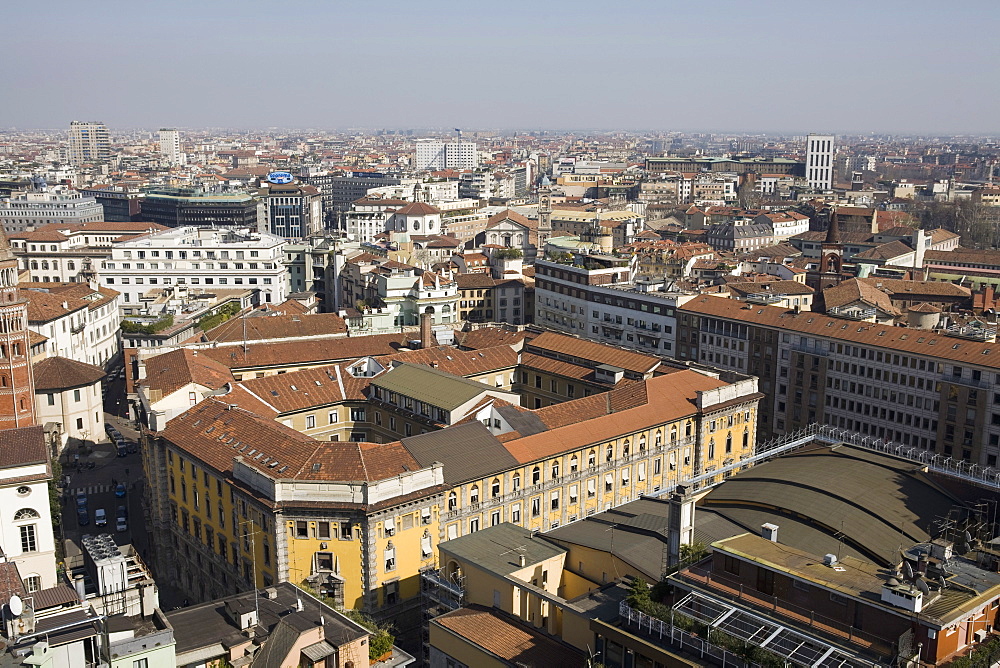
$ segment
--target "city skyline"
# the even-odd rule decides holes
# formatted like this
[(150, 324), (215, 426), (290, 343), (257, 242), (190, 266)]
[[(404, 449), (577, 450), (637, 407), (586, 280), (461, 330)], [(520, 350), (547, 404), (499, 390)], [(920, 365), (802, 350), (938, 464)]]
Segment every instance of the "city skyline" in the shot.
[[(129, 4), (105, 2), (106, 12), (93, 12), (73, 3), (55, 2), (42, 8), (12, 7), (5, 12), (13, 29), (10, 50), (23, 56), (26, 66), (12, 69), (6, 90), (17, 103), (0, 112), (0, 128), (65, 128), (73, 119), (100, 119), (113, 129), (141, 126), (263, 128), (289, 125), (305, 128), (399, 127), (606, 128), (724, 132), (951, 134), (988, 134), (994, 130), (990, 111), (1000, 100), (1000, 91), (983, 83), (993, 78), (999, 48), (987, 33), (1000, 9), (976, 2), (930, 18), (909, 3), (881, 3), (876, 17), (861, 3), (840, 4), (836, 13), (785, 2), (750, 5), (717, 2), (709, 8), (667, 3), (632, 3), (630, 12), (613, 13), (593, 2), (539, 6), (516, 2), (503, 7), (469, 7), (446, 1), (416, 5), (390, 2), (375, 12), (364, 6), (315, 7), (306, 12), (253, 1), (233, 7), (176, 2), (168, 15), (136, 15)], [(39, 49), (40, 33), (57, 46)]]

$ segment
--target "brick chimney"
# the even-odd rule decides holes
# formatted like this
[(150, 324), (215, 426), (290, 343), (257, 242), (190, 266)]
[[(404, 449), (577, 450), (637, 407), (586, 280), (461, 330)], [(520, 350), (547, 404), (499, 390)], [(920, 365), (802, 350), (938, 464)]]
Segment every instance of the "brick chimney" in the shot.
[(428, 313), (422, 313), (420, 316), (420, 332), (421, 348), (426, 349), (434, 346), (436, 343), (432, 329), (432, 314)]

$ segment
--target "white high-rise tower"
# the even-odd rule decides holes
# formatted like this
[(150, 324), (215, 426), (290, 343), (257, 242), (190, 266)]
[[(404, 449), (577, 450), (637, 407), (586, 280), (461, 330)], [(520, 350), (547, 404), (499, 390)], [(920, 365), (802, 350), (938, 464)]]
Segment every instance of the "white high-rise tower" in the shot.
[(69, 130), (69, 162), (74, 165), (108, 160), (111, 156), (109, 132), (103, 122), (72, 121)]
[(167, 128), (161, 128), (159, 131), (159, 141), (160, 151), (165, 161), (172, 166), (186, 164), (185, 156), (180, 149), (180, 134), (178, 130)]
[(831, 189), (833, 184), (833, 149), (834, 135), (809, 134), (807, 138), (806, 155), (806, 177), (810, 188), (824, 190)]

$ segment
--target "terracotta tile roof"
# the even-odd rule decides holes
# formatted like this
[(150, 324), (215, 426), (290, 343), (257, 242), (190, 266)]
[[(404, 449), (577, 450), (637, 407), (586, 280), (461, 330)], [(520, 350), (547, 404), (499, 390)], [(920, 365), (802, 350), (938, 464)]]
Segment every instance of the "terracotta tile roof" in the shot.
[(316, 367), (254, 379), (248, 379), (239, 383), (240, 387), (281, 414), (348, 400), (366, 400), (363, 390), (368, 384), (369, 378), (355, 378), (345, 370), (346, 364)]
[[(97, 309), (114, 300), (120, 293), (111, 289), (101, 286), (94, 290), (87, 283), (75, 282), (33, 282), (23, 281), (18, 283), (23, 295), (31, 299), (38, 294), (44, 294), (53, 295), (61, 298), (60, 303), (64, 300), (73, 304), (73, 300), (80, 300), (91, 310)], [(26, 295), (23, 291), (31, 291)], [(77, 310), (74, 306), (71, 310)]]
[(690, 301), (678, 308), (679, 312), (733, 319), (743, 321), (751, 325), (764, 326), (884, 349), (896, 353), (908, 353), (951, 360), (961, 363), (1000, 368), (1000, 344), (948, 337), (938, 332), (846, 320), (812, 312), (796, 313), (792, 310), (770, 306), (748, 307), (745, 303), (713, 297), (702, 297)]
[(473, 289), (484, 289), (493, 287), (497, 283), (489, 274), (481, 273), (456, 274), (455, 280), (460, 290)]
[(256, 343), (250, 344), (245, 352), (243, 346), (222, 346), (204, 349), (199, 353), (211, 358), (232, 369), (301, 365), (318, 365), (367, 356), (389, 355), (408, 345), (411, 335), (396, 333), (370, 336), (283, 342), (266, 344)]
[(931, 298), (935, 296), (954, 298), (971, 298), (972, 291), (966, 287), (945, 281), (930, 281), (875, 278), (866, 278), (861, 280), (887, 293), (892, 297), (903, 299), (923, 298)]
[(925, 264), (934, 264), (946, 266), (979, 265), (985, 265), (992, 268), (1000, 267), (1000, 250), (986, 249), (973, 249), (958, 247), (950, 251), (929, 250), (925, 252)]
[(422, 468), (399, 442), (382, 444), (318, 441), (279, 423), (238, 407), (232, 407), (219, 397), (209, 397), (168, 423), (160, 436), (219, 471), (230, 474), (235, 457), (241, 457), (245, 464), (274, 479), (324, 480), (340, 482), (372, 482)]
[(103, 369), (93, 365), (63, 357), (56, 356), (43, 359), (33, 365), (36, 391), (60, 390), (92, 385), (104, 378), (106, 374)]
[(509, 220), (531, 230), (537, 229), (537, 220), (532, 220), (512, 210), (508, 209), (490, 217), (487, 222), (487, 229), (491, 228), (507, 220)]
[(193, 383), (213, 390), (221, 388), (228, 382), (233, 382), (233, 377), (228, 368), (211, 357), (197, 351), (186, 349), (179, 349), (144, 360), (146, 376), (140, 383), (148, 391), (160, 391), (162, 397), (166, 397), (188, 384)]
[(27, 595), (15, 561), (4, 561), (0, 563), (0, 605), (6, 605), (13, 595), (24, 599)]
[(625, 350), (553, 332), (544, 332), (530, 341), (528, 348), (536, 352), (540, 351), (582, 358), (598, 364), (606, 364), (637, 373), (647, 373), (659, 366), (661, 360), (652, 356)]
[(11, 468), (32, 464), (48, 463), (49, 459), (42, 426), (29, 426), (0, 430), (0, 469)]
[(533, 412), (550, 428), (546, 431), (504, 443), (507, 450), (520, 462), (526, 463), (588, 444), (597, 443), (646, 427), (672, 421), (697, 412), (696, 402), (697, 392), (723, 387), (726, 383), (691, 370), (685, 370), (616, 388), (610, 392), (557, 404)]
[(437, 617), (431, 622), (448, 630), (471, 643), (502, 659), (508, 665), (564, 667), (581, 666), (586, 665), (585, 654), (510, 618), (495, 610), (474, 605), (461, 608)]
[(458, 330), (455, 331), (455, 343), (461, 348), (475, 350), (497, 346), (502, 344), (513, 345), (523, 340), (533, 338), (534, 334), (527, 331), (512, 331), (497, 327), (483, 327), (466, 332)]
[(397, 353), (393, 355), (376, 358), (379, 363), (387, 367), (394, 361), (430, 366), (457, 376), (468, 377), (496, 370), (510, 369), (518, 364), (518, 353), (507, 343), (495, 346), (471, 350), (461, 350), (445, 347), (424, 349)]
[(928, 232), (931, 239), (932, 244), (938, 244), (959, 237), (960, 235), (942, 228), (937, 228)]
[(27, 310), (29, 323), (45, 323), (87, 308), (89, 304), (85, 300), (49, 293), (45, 293), (30, 289), (20, 289), (19, 294), (28, 300)]
[(293, 314), (288, 314), (233, 318), (206, 332), (205, 337), (208, 341), (230, 342), (246, 340), (251, 341), (258, 341), (274, 339), (331, 336), (347, 332), (347, 325), (340, 316), (334, 313), (314, 314), (303, 314), (297, 311)]
[(901, 315), (899, 309), (892, 305), (891, 300), (888, 295), (877, 288), (873, 284), (856, 278), (852, 278), (841, 283), (823, 290), (824, 302), (827, 310), (834, 308), (848, 306), (859, 301), (875, 307), (891, 315)]
[(394, 212), (399, 215), (410, 216), (423, 216), (435, 214), (440, 214), (441, 210), (436, 207), (430, 205), (422, 202), (412, 202)]

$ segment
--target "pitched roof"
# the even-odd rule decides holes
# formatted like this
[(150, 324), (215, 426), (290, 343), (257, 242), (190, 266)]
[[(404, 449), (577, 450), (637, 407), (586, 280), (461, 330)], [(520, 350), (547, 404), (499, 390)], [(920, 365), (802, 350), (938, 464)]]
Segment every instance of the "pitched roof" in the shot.
[(98, 382), (106, 376), (104, 370), (93, 365), (63, 357), (56, 356), (43, 359), (33, 365), (36, 391), (59, 390), (88, 386)]
[(488, 385), (467, 379), (427, 366), (403, 363), (385, 373), (371, 380), (371, 385), (448, 410), (453, 410), (491, 389)]
[(905, 255), (914, 253), (914, 250), (906, 244), (897, 240), (884, 243), (856, 254), (852, 258), (852, 260), (868, 259), (881, 260), (891, 260)]
[(441, 210), (431, 205), (421, 202), (412, 202), (394, 212), (399, 215), (410, 216), (423, 216), (435, 214), (440, 214)]
[(258, 342), (253, 343), (244, 350), (244, 346), (222, 346), (202, 350), (201, 353), (232, 369), (276, 366), (317, 365), (361, 357), (393, 354), (407, 345), (411, 335), (402, 333), (380, 335), (281, 342), (265, 344)]
[(160, 390), (162, 397), (166, 397), (189, 383), (193, 383), (214, 390), (222, 387), (234, 379), (228, 367), (209, 357), (194, 350), (178, 349), (145, 360), (145, 377), (140, 384), (149, 391)]
[(445, 483), (451, 485), (480, 478), (516, 466), (518, 462), (504, 447), (498, 439), (479, 421), (473, 420), (443, 429), (401, 439), (402, 446), (421, 466), (426, 467), (436, 462), (442, 463)]
[(775, 281), (757, 282), (735, 282), (729, 283), (725, 286), (732, 292), (745, 297), (750, 294), (759, 293), (769, 293), (777, 295), (811, 295), (815, 293), (814, 289), (804, 284), (790, 280), (773, 280)]
[(257, 341), (273, 339), (330, 336), (347, 332), (346, 322), (338, 315), (333, 313), (313, 314), (304, 314), (297, 312), (292, 314), (271, 315), (254, 317), (250, 314), (244, 317), (233, 318), (206, 332), (204, 337), (211, 341), (229, 342), (246, 340)]
[(827, 310), (847, 306), (859, 301), (863, 302), (891, 315), (898, 315), (902, 312), (893, 305), (889, 296), (870, 283), (856, 278), (852, 278), (823, 290), (824, 302)]
[(537, 220), (532, 220), (510, 209), (507, 209), (492, 216), (488, 219), (486, 228), (488, 229), (493, 227), (504, 221), (509, 220), (524, 227), (532, 230), (537, 228)]
[(17, 467), (32, 464), (47, 463), (49, 459), (42, 426), (29, 426), (0, 430), (0, 469)]
[(605, 364), (638, 373), (648, 373), (660, 365), (660, 360), (652, 356), (616, 348), (607, 345), (553, 332), (544, 332), (531, 340), (529, 345), (531, 349), (586, 359), (598, 364)]
[(541, 633), (495, 610), (474, 605), (455, 610), (435, 618), (432, 623), (440, 626), (482, 648), (491, 654), (500, 657), (507, 665), (542, 666), (570, 666), (585, 665), (585, 656), (582, 652)]

